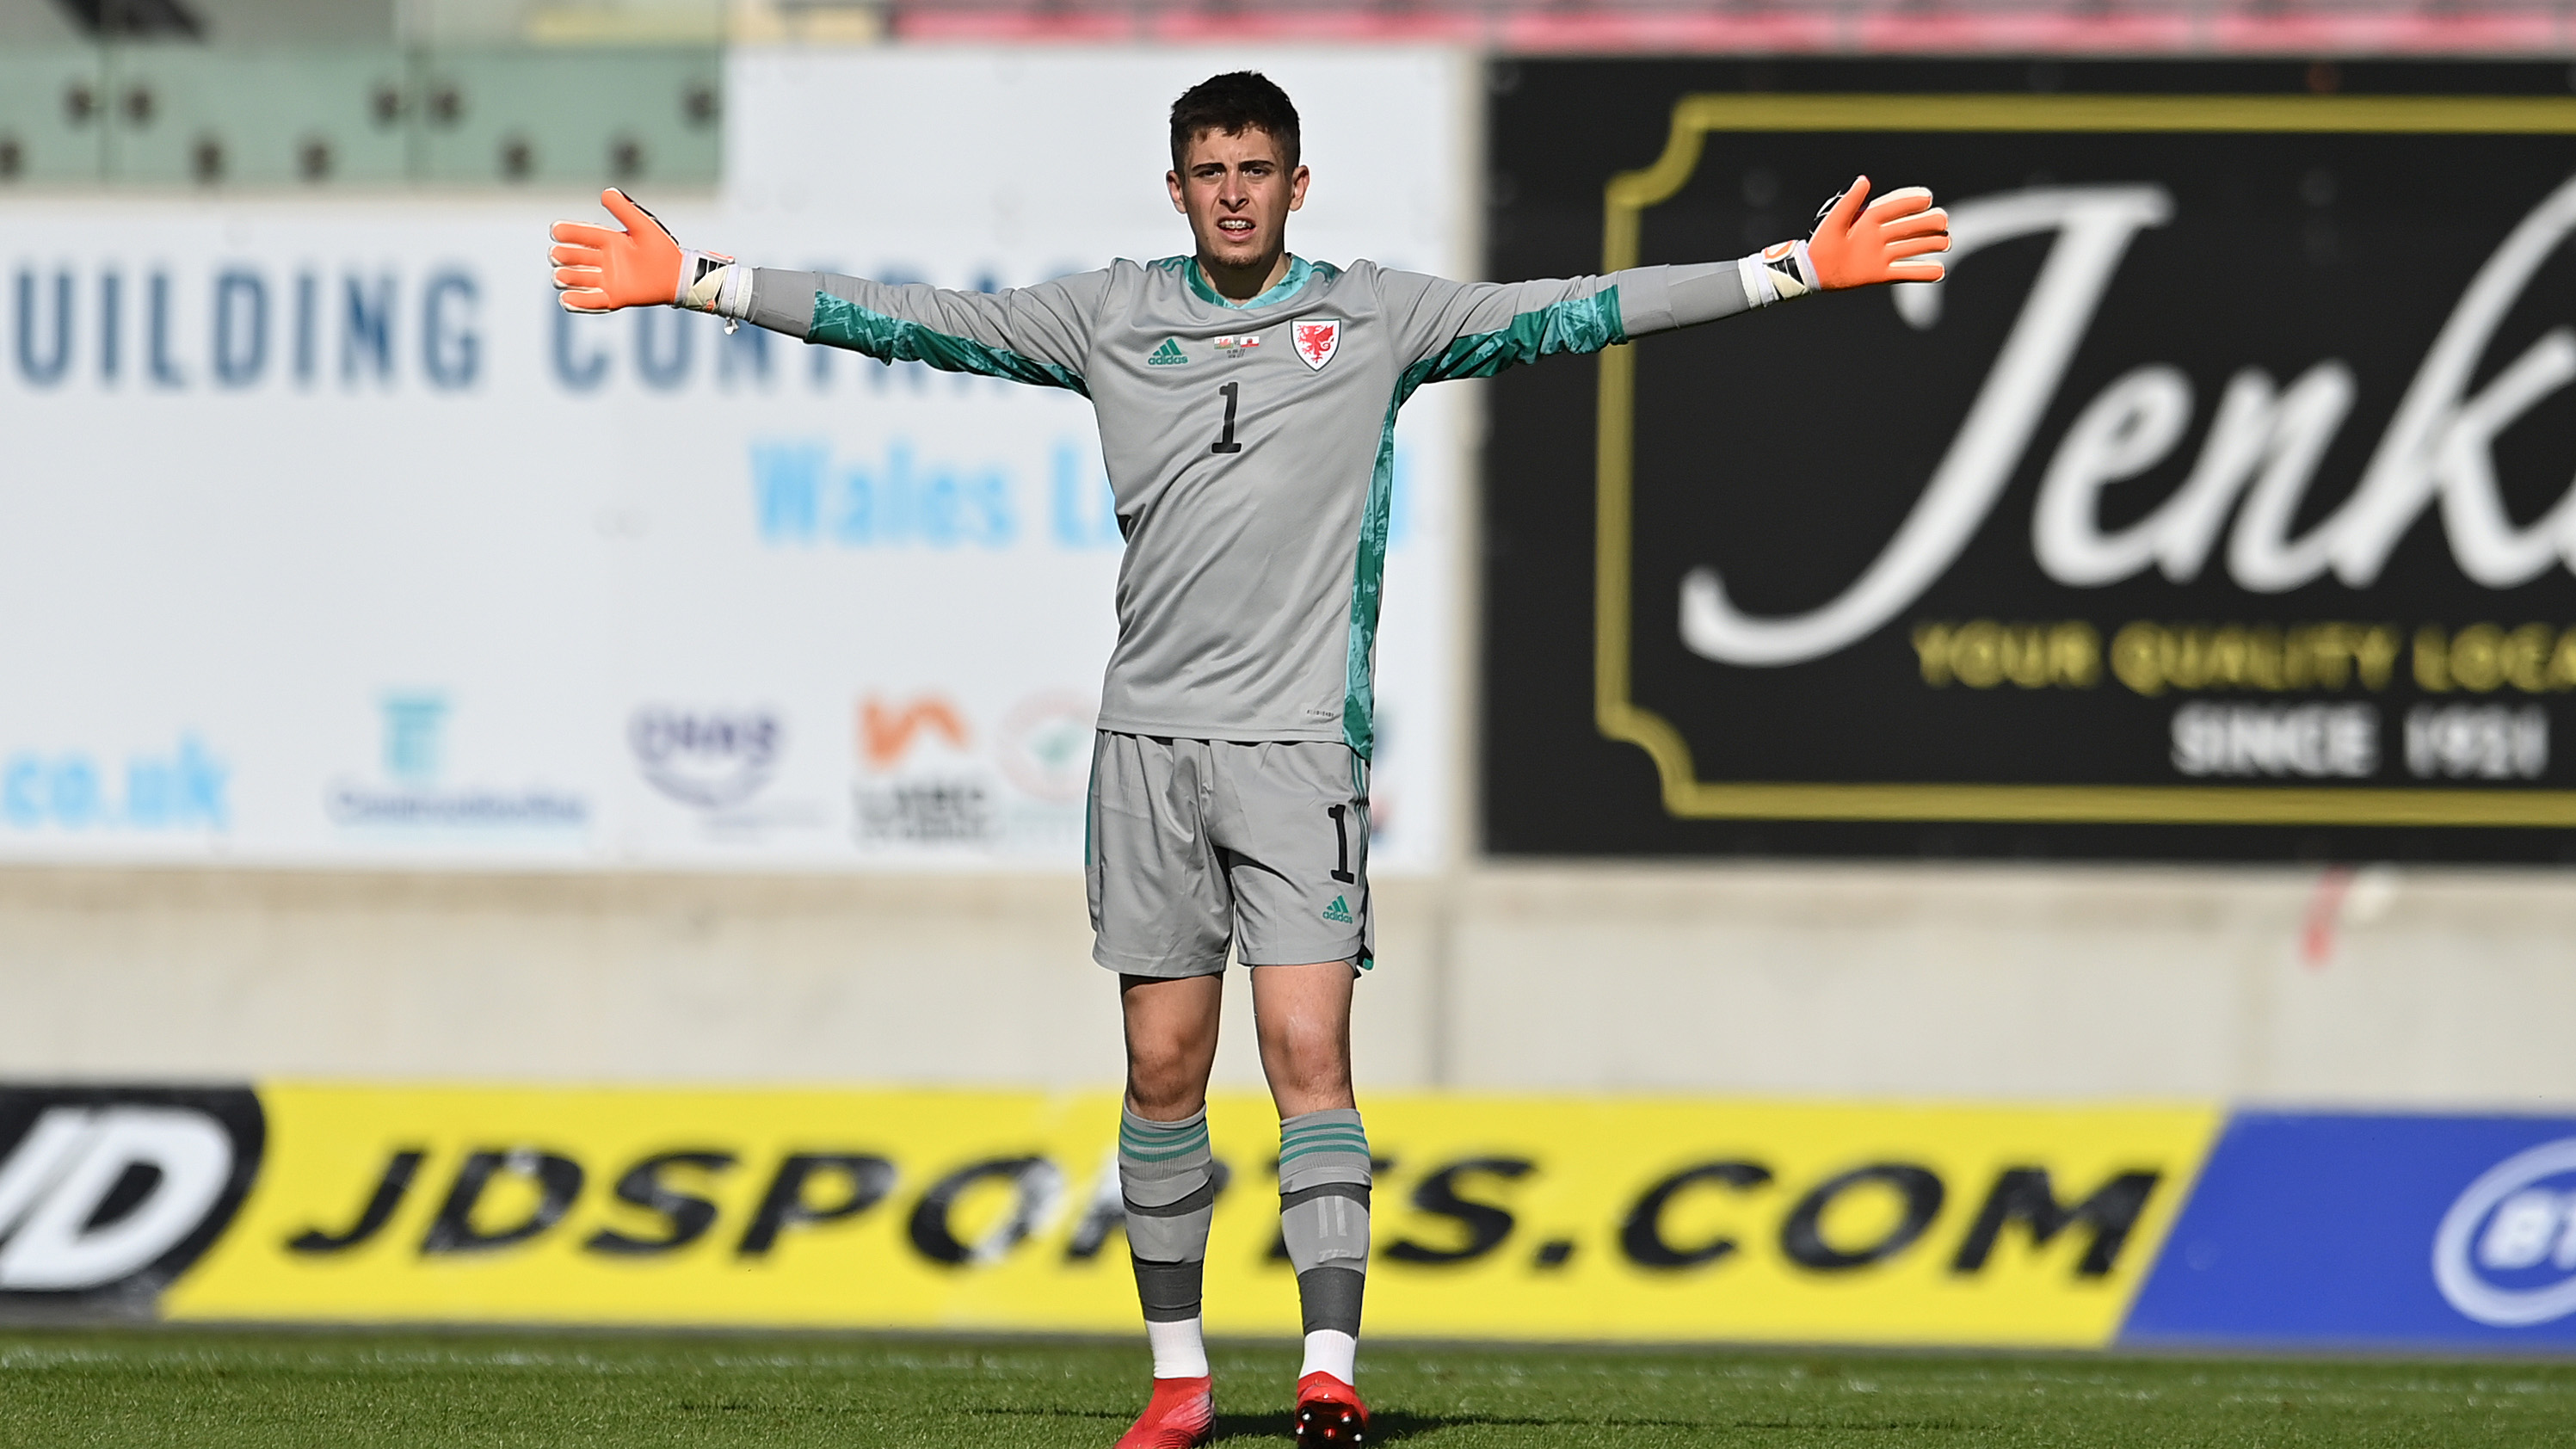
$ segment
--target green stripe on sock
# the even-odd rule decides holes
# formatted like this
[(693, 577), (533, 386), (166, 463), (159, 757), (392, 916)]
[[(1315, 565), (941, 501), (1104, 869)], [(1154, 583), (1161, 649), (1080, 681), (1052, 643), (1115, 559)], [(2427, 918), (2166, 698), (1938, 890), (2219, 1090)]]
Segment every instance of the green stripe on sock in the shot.
[(1369, 1156), (1365, 1149), (1356, 1149), (1340, 1144), (1302, 1146), (1283, 1150), (1280, 1157), (1282, 1164), (1299, 1157), (1320, 1153), (1333, 1153), (1353, 1156), (1365, 1159)]
[(1123, 1124), (1118, 1141), (1122, 1154), (1141, 1161), (1162, 1162), (1210, 1150), (1210, 1139), (1203, 1123), (1194, 1123), (1182, 1131), (1141, 1131), (1132, 1126)]

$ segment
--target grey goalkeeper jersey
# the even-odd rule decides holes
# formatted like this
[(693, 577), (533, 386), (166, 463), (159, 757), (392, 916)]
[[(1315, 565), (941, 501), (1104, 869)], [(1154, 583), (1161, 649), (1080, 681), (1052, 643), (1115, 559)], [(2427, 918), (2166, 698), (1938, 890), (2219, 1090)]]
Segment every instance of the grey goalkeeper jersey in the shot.
[(764, 327), (877, 357), (1066, 388), (1092, 399), (1125, 547), (1115, 601), (1119, 633), (1103, 687), (1100, 728), (1132, 734), (1210, 739), (1343, 741), (1365, 758), (1372, 747), (1373, 654), (1388, 530), (1395, 422), (1399, 406), (1424, 382), (1488, 375), (1553, 353), (1589, 353), (1643, 334), (1742, 311), (1772, 297), (1749, 260), (1515, 284), (1462, 283), (1355, 262), (1346, 269), (1295, 258), (1279, 285), (1241, 305), (1222, 298), (1190, 257), (1129, 262), (1020, 289), (981, 294), (769, 268), (755, 271), (743, 316)]

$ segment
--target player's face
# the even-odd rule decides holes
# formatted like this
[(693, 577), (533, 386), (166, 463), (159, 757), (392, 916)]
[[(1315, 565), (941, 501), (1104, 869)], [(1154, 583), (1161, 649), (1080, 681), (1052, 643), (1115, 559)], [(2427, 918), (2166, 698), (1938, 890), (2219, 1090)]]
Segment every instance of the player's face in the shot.
[(1250, 128), (1234, 135), (1203, 129), (1187, 148), (1182, 169), (1166, 175), (1175, 208), (1188, 216), (1201, 255), (1225, 269), (1247, 268), (1267, 263), (1282, 254), (1287, 213), (1300, 209), (1309, 179), (1306, 167), (1285, 167), (1276, 142), (1265, 130)]

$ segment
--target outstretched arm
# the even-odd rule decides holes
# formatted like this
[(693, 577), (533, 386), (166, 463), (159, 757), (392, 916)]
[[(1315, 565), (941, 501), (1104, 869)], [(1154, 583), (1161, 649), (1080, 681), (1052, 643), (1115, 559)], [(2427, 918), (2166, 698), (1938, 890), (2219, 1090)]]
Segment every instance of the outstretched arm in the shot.
[(1947, 217), (1924, 188), (1906, 188), (1872, 199), (1865, 175), (1820, 209), (1814, 233), (1804, 241), (1781, 243), (1735, 261), (1633, 268), (1604, 275), (1517, 283), (1455, 284), (1420, 278), (1402, 317), (1420, 381), (1490, 375), (1504, 367), (1560, 352), (1589, 352), (1654, 332), (1703, 323), (1807, 294), (1898, 281), (1937, 281), (1945, 274), (1937, 253), (1948, 249)]
[(890, 285), (852, 276), (746, 267), (727, 255), (685, 249), (650, 212), (612, 188), (600, 198), (619, 226), (559, 221), (551, 229), (554, 280), (566, 311), (598, 313), (645, 305), (669, 305), (749, 322), (812, 342), (845, 347), (888, 361), (920, 361), (945, 370), (971, 372), (1083, 392), (1090, 327), (1105, 280), (1098, 273), (995, 293), (960, 292), (918, 285)]

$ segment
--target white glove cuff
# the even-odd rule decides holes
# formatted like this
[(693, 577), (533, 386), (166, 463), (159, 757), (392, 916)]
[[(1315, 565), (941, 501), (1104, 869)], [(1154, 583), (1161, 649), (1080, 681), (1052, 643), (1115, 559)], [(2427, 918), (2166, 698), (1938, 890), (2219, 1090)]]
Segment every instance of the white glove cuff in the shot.
[(1805, 241), (1779, 243), (1739, 260), (1738, 269), (1749, 306), (1760, 307), (1821, 290)]
[(734, 321), (746, 319), (750, 313), (753, 269), (739, 264), (727, 264), (704, 273), (690, 287), (678, 305), (685, 309), (712, 313)]
[(684, 249), (681, 253), (681, 265), (672, 305), (693, 310), (712, 311), (722, 272), (734, 262), (734, 257), (724, 254)]

